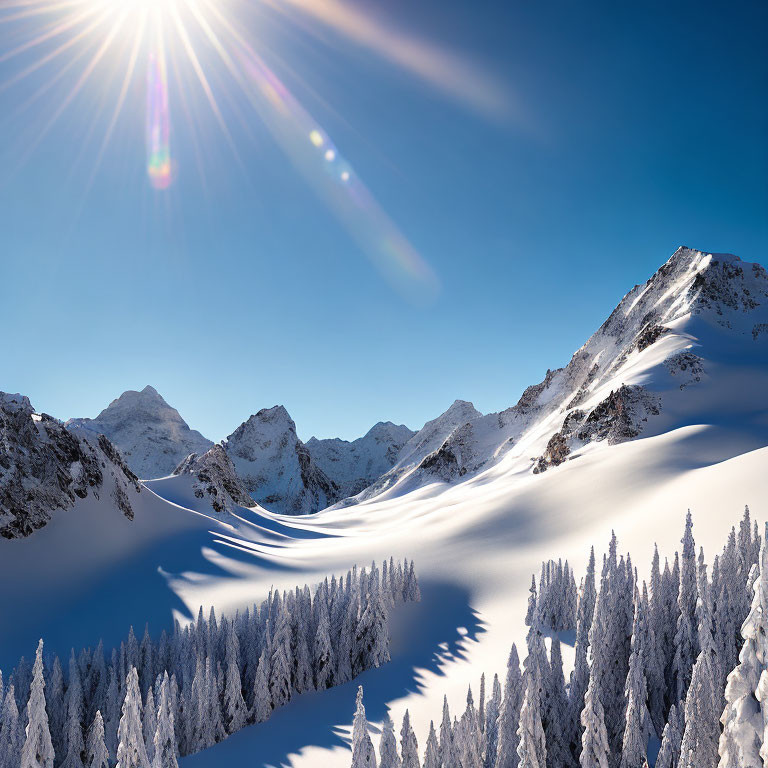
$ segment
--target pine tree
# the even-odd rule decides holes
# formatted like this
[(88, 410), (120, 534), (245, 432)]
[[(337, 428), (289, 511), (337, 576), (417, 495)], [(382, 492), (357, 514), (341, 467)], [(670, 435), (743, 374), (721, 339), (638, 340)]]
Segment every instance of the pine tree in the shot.
[(452, 730), (449, 707), (447, 698), (444, 694), (442, 718), (440, 728), (440, 737), (439, 741), (440, 757), (441, 764), (445, 766), (448, 761), (452, 746)]
[(363, 702), (363, 688), (359, 685), (356, 702), (356, 710), (353, 723), (352, 746), (352, 768), (376, 768), (376, 760), (374, 748), (368, 732), (367, 724)]
[(153, 691), (150, 685), (147, 691), (145, 704), (143, 711), (143, 733), (148, 759), (151, 764), (154, 760), (154, 738), (157, 727), (157, 715), (156, 711)]
[(401, 764), (397, 749), (397, 744), (394, 729), (394, 724), (388, 712), (383, 722), (382, 733), (379, 750), (380, 757), (379, 768), (400, 768)]
[(508, 660), (506, 681), (499, 719), (496, 768), (517, 768), (519, 761), (518, 749), (519, 741), (519, 734), (518, 729), (524, 693), (517, 649), (513, 643)]
[(683, 548), (678, 599), (679, 615), (675, 637), (674, 676), (676, 703), (683, 702), (691, 679), (692, 668), (699, 651), (696, 628), (697, 576), (695, 545), (692, 533), (692, 517), (689, 509), (687, 514), (685, 532), (682, 540)]
[(55, 656), (49, 681), (47, 687), (46, 701), (49, 718), (49, 725), (52, 742), (55, 752), (60, 758), (66, 754), (66, 737), (65, 733), (66, 713), (66, 701), (64, 691), (64, 677), (59, 657)]
[(106, 702), (105, 741), (110, 755), (115, 755), (117, 748), (117, 736), (120, 717), (120, 699), (115, 668), (111, 666), (108, 672), (109, 682), (106, 697)]
[(25, 735), (16, 700), (13, 682), (11, 683), (2, 702), (2, 708), (0, 712), (0, 767), (5, 768), (16, 768), (19, 764), (24, 743)]
[(739, 657), (739, 664), (728, 676), (725, 694), (726, 704), (721, 720), (723, 728), (719, 744), (720, 768), (762, 768), (765, 762), (762, 752), (765, 744), (764, 723), (768, 716), (768, 693), (765, 689), (764, 681), (768, 668), (768, 548), (765, 543), (768, 538), (768, 523), (760, 554), (758, 574), (753, 585), (753, 598), (750, 612), (741, 629), (744, 642)]
[(313, 650), (313, 666), (315, 686), (316, 690), (322, 690), (332, 686), (334, 682), (333, 676), (334, 660), (330, 635), (330, 627), (328, 613), (326, 606), (321, 604)]
[(176, 753), (175, 722), (172, 703), (171, 687), (166, 670), (163, 675), (158, 702), (157, 728), (154, 737), (154, 762), (152, 768), (178, 768)]
[(572, 764), (572, 757), (569, 744), (564, 731), (568, 721), (569, 714), (568, 697), (565, 687), (560, 639), (556, 636), (551, 639), (550, 664), (550, 673), (547, 678), (546, 685), (544, 728), (546, 737), (547, 757), (547, 765), (551, 768), (569, 768)]
[(254, 686), (254, 692), (253, 696), (254, 700), (253, 710), (251, 718), (253, 722), (257, 723), (266, 721), (271, 715), (272, 709), (271, 696), (269, 686), (268, 659), (266, 649), (262, 653), (258, 664)]
[(408, 710), (406, 709), (401, 728), (401, 762), (402, 768), (420, 768), (418, 753), (418, 746), (415, 734), (410, 724), (410, 718)]
[(284, 606), (280, 611), (272, 643), (270, 666), (269, 688), (271, 700), (274, 708), (282, 706), (290, 700), (292, 695), (291, 668), (292, 669), (290, 643), (291, 638), (290, 617)]
[(668, 721), (665, 725), (663, 732), (660, 748), (654, 768), (677, 768), (680, 755), (682, 738), (682, 727), (677, 708), (674, 704), (670, 710)]
[(640, 768), (647, 757), (647, 748), (650, 723), (650, 715), (647, 708), (647, 691), (643, 668), (644, 662), (643, 633), (644, 617), (642, 612), (643, 606), (639, 593), (636, 588), (635, 593), (635, 610), (633, 624), (632, 645), (625, 691), (627, 706), (620, 764), (621, 768)]
[(607, 732), (604, 721), (604, 714), (598, 691), (597, 679), (592, 675), (585, 697), (585, 704), (581, 717), (581, 722), (583, 730), (582, 739), (582, 747), (580, 755), (580, 768), (609, 768), (609, 748)]
[(131, 667), (126, 679), (126, 693), (122, 708), (122, 713), (118, 731), (117, 764), (116, 768), (150, 768), (142, 730), (141, 697), (137, 671), (135, 667)]
[(708, 650), (704, 650), (699, 655), (692, 672), (692, 678), (685, 701), (685, 724), (680, 751), (679, 768), (699, 768), (716, 766), (718, 761), (718, 744), (719, 730), (717, 713), (715, 709), (715, 682), (712, 678), (712, 668), (707, 659)]
[(225, 725), (226, 731), (230, 734), (240, 730), (246, 725), (247, 717), (247, 708), (242, 693), (240, 673), (240, 663), (239, 642), (233, 624), (228, 621), (226, 640), (226, 680), (223, 700)]
[(109, 768), (109, 755), (105, 741), (105, 736), (104, 725), (101, 713), (97, 710), (92, 724), (88, 732), (86, 748), (86, 757), (85, 764), (86, 768)]
[(520, 714), (520, 720), (518, 732), (519, 741), (517, 751), (519, 758), (519, 768), (546, 768), (546, 741), (541, 719), (541, 683), (538, 678), (539, 671), (535, 663), (529, 664), (527, 659), (525, 677), (526, 687)]
[(433, 721), (430, 721), (430, 728), (426, 745), (423, 768), (441, 768), (440, 759), (440, 753), (436, 734)]
[(83, 736), (83, 722), (85, 709), (79, 667), (73, 650), (71, 651), (69, 666), (69, 678), (66, 698), (67, 704), (67, 714), (65, 734), (66, 738), (66, 755), (61, 768), (82, 768), (85, 748)]
[(498, 745), (499, 719), (502, 703), (502, 696), (501, 687), (498, 675), (494, 675), (491, 698), (489, 699), (486, 714), (485, 745), (485, 757), (484, 764), (485, 768), (493, 768), (496, 764)]
[(54, 752), (50, 734), (46, 710), (44, 690), (45, 685), (42, 659), (43, 641), (40, 640), (37, 648), (29, 699), (27, 707), (27, 724), (24, 744), (22, 751), (20, 768), (53, 768)]

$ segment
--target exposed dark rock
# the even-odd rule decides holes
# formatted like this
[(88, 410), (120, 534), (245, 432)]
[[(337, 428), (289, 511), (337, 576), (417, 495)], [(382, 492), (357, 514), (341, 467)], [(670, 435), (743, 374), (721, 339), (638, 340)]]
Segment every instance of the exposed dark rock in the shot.
[(645, 326), (637, 337), (636, 346), (638, 351), (642, 351), (655, 343), (657, 340), (670, 331), (668, 327), (650, 323)]

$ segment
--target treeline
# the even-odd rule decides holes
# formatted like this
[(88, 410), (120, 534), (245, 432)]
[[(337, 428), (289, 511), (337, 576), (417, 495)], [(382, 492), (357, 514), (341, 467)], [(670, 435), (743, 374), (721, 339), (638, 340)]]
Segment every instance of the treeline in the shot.
[(178, 758), (209, 747), (251, 723), (262, 722), (296, 693), (327, 688), (349, 681), (363, 671), (389, 661), (388, 613), (397, 604), (421, 599), (413, 563), (390, 561), (366, 570), (354, 568), (343, 577), (326, 579), (312, 591), (308, 586), (281, 593), (275, 590), (259, 605), (230, 617), (217, 618), (212, 607), (207, 620), (201, 608), (197, 620), (153, 640), (147, 628), (140, 643), (132, 630), (106, 662), (103, 644), (70, 655), (66, 677), (59, 658), (44, 659), (41, 639), (33, 667), (22, 659), (4, 684), (0, 672), (0, 768), (106, 768), (117, 763), (120, 768), (175, 768)]
[[(650, 583), (638, 583), (637, 572), (629, 556), (619, 556), (616, 536), (612, 538), (597, 581), (594, 551), (578, 591), (567, 563), (544, 563), (538, 589), (533, 579), (527, 614), (527, 654), (521, 670), (517, 648), (512, 646), (503, 683), (496, 674), (488, 693), (482, 677), (477, 706), (470, 688), (464, 713), (452, 719), (446, 699), (438, 730), (432, 723), (424, 749), (420, 752), (406, 711), (398, 745), (391, 719), (385, 720), (377, 756), (368, 733), (360, 688), (353, 732), (353, 768), (389, 768), (647, 768), (650, 740), (659, 747), (655, 768), (764, 768), (768, 761), (768, 631), (768, 551), (746, 509), (738, 530), (732, 529), (722, 553), (714, 559), (709, 576), (702, 549), (697, 556), (690, 512), (687, 517), (681, 552), (661, 567), (657, 549), (651, 562)], [(575, 629), (575, 665), (566, 683), (557, 632)]]

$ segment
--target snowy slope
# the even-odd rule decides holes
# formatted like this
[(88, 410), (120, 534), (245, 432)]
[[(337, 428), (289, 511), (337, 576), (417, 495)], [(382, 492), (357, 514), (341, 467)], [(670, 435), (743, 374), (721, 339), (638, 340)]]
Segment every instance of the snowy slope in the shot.
[[(448, 480), (417, 466), (376, 497), (302, 518), (241, 509), (219, 522), (199, 514), (209, 502), (194, 495), (191, 474), (150, 484), (154, 493), (142, 493), (134, 524), (118, 516), (119, 526), (110, 527), (95, 499), (79, 500), (72, 511), (25, 540), (0, 542), (0, 615), (15, 617), (0, 624), (0, 667), (33, 650), (38, 633), (51, 638), (51, 650), (68, 652), (69, 645), (94, 644), (102, 633), (108, 643), (120, 618), (140, 626), (142, 611), (155, 632), (170, 624), (171, 615), (191, 616), (201, 604), (229, 612), (265, 596), (272, 584), (288, 588), (390, 554), (415, 558), (424, 598), (396, 627), (392, 663), (330, 692), (300, 696), (277, 716), (181, 763), (190, 768), (236, 764), (347, 767), (350, 759), (345, 747), (358, 681), (365, 685), (367, 713), (375, 723), (390, 706), (396, 723), (408, 707), (422, 751), (430, 718), (438, 717), (445, 692), (454, 713), (463, 710), (467, 684), (503, 668), (511, 641), (523, 644), (527, 585), (543, 558), (567, 557), (580, 577), (592, 543), (599, 559), (613, 528), (636, 562), (647, 563), (657, 540), (663, 558), (678, 549), (687, 507), (694, 512), (694, 533), (710, 563), (747, 502), (758, 520), (768, 519), (768, 343), (764, 270), (730, 258), (680, 250), (645, 286), (635, 288), (566, 368), (549, 374), (543, 385), (527, 391), (507, 427), (492, 430), (487, 416), (464, 423), (484, 425), (482, 439), (467, 444), (479, 457), (500, 438), (514, 442), (483, 466)], [(546, 450), (557, 432), (568, 450)], [(566, 430), (563, 423), (576, 408), (584, 412)], [(98, 542), (76, 552), (72, 542)], [(619, 395), (622, 386), (643, 388)]]
[(276, 406), (269, 409), (262, 409), (237, 428), (223, 444), (239, 478), (254, 500), (271, 511), (289, 514), (307, 514), (326, 507), (338, 498), (339, 490), (313, 460), (308, 449), (297, 436), (295, 424), (283, 406)]
[(312, 458), (329, 479), (336, 484), (342, 497), (352, 496), (363, 490), (394, 466), (404, 445), (416, 434), (405, 425), (396, 425), (391, 422), (380, 422), (375, 425), (362, 437), (350, 442), (339, 439), (318, 439), (312, 436), (305, 445)]
[(71, 419), (67, 424), (70, 429), (87, 431), (93, 434), (104, 434), (116, 445), (135, 474), (146, 479), (168, 476), (190, 453), (205, 453), (213, 443), (188, 426), (177, 410), (168, 405), (153, 387), (147, 386), (139, 392), (128, 390), (115, 400), (94, 419), (84, 418)]

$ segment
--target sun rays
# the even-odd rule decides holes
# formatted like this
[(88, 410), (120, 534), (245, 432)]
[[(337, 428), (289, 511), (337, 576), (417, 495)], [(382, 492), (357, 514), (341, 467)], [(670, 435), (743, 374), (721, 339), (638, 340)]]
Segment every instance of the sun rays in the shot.
[[(22, 161), (30, 156), (84, 91), (95, 85), (102, 89), (102, 104), (89, 129), (87, 140), (95, 147), (79, 149), (93, 160), (90, 183), (98, 173), (116, 129), (129, 105), (129, 92), (141, 76), (146, 78), (146, 174), (153, 189), (166, 191), (178, 181), (178, 168), (173, 153), (173, 136), (184, 130), (195, 144), (199, 128), (190, 120), (195, 102), (205, 104), (218, 131), (242, 166), (223, 103), (231, 106), (244, 126), (255, 116), (265, 126), (295, 168), (323, 200), (373, 262), (398, 288), (432, 296), (439, 286), (434, 272), (385, 212), (334, 141), (259, 54), (259, 42), (251, 38), (234, 14), (234, 3), (222, 0), (8, 0), (0, 8), (0, 30), (8, 48), (0, 54), (0, 93), (18, 90), (15, 116), (27, 114), (30, 106), (45, 99), (45, 118), (29, 128)], [(334, 0), (266, 0), (266, 5), (288, 16), (304, 15), (315, 23), (329, 25), (436, 87), (482, 110), (503, 102), (491, 83), (476, 75), (455, 58), (384, 27)], [(177, 104), (185, 120), (175, 126), (173, 103)], [(196, 146), (195, 155), (202, 159), (205, 153)], [(107, 70), (114, 81), (105, 87)]]

